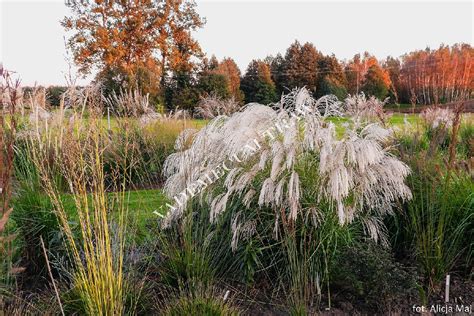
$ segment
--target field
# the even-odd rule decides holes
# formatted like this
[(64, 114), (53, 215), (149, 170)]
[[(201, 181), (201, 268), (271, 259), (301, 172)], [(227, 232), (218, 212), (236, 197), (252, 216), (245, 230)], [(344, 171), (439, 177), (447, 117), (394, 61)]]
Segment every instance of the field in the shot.
[(254, 105), (224, 117), (204, 119), (186, 119), (143, 111), (138, 115), (107, 115), (103, 109), (89, 98), (86, 113), (78, 106), (62, 107), (43, 112), (33, 103), (24, 114), (10, 112), (5, 118), (5, 136), (12, 135), (12, 160), (10, 189), (12, 211), (1, 240), (3, 254), (0, 269), (0, 306), (7, 314), (172, 315), (217, 315), (260, 314), (299, 315), (332, 312), (369, 314), (391, 312), (412, 313), (412, 306), (442, 301), (446, 276), (451, 275), (451, 297), (472, 300), (472, 266), (474, 223), (473, 143), (474, 127), (472, 114), (435, 109), (419, 114), (389, 113), (378, 100), (357, 96), (345, 100), (342, 106), (330, 98), (314, 100), (305, 89), (293, 91), (282, 99), (279, 110), (263, 105)]

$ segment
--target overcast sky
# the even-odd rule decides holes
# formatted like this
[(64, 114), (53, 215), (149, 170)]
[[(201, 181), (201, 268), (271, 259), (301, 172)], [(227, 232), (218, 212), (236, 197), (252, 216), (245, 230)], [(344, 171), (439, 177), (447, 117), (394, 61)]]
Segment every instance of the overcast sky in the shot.
[[(213, 54), (220, 59), (226, 56), (234, 58), (243, 72), (252, 58), (263, 58), (268, 54), (284, 53), (287, 47), (296, 39), (302, 42), (313, 42), (316, 48), (326, 54), (334, 53), (339, 59), (350, 59), (355, 53), (368, 51), (381, 59), (389, 55), (398, 56), (416, 49), (422, 49), (428, 46), (434, 48), (443, 43), (450, 44), (461, 42), (473, 44), (473, 2), (435, 1), (409, 2), (405, 1), (347, 1), (343, 2), (301, 1), (222, 1), (198, 1), (198, 12), (207, 19), (207, 24), (195, 34), (203, 49), (209, 56)], [(63, 38), (65, 34), (59, 22), (68, 12), (63, 0), (51, 1), (16, 1), (0, 0), (1, 29), (0, 34), (0, 60), (6, 68), (17, 71), (24, 85), (32, 85), (36, 82), (42, 85), (65, 84), (64, 75), (68, 68), (65, 58), (66, 52)], [(81, 83), (86, 83), (90, 79), (83, 79)]]

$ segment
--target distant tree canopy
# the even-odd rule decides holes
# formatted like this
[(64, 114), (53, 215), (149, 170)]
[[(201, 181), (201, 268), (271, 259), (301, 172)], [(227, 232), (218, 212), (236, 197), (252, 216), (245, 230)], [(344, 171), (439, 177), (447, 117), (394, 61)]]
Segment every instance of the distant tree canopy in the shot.
[(65, 17), (62, 24), (66, 30), (74, 33), (68, 43), (73, 53), (75, 63), (79, 66), (82, 73), (88, 73), (95, 67), (99, 72), (98, 78), (107, 80), (110, 88), (114, 85), (130, 88), (138, 88), (148, 92), (154, 92), (165, 85), (167, 76), (176, 77), (173, 73), (191, 71), (196, 67), (193, 57), (200, 57), (202, 53), (198, 42), (192, 37), (191, 32), (203, 26), (204, 22), (197, 14), (194, 1), (172, 0), (121, 1), (111, 1), (96, 0), (92, 1), (71, 1), (69, 5), (71, 12), (71, 16)]
[(382, 100), (386, 98), (388, 95), (390, 85), (390, 81), (387, 79), (387, 75), (381, 67), (376, 65), (370, 66), (365, 75), (362, 87), (363, 92), (368, 95), (372, 95)]
[(283, 57), (279, 54), (275, 57), (267, 57), (266, 61), (270, 65), (272, 74), (272, 79), (275, 83), (275, 86), (278, 94), (285, 92), (294, 87), (305, 87), (312, 92), (316, 93), (318, 83), (319, 69), (319, 62), (323, 55), (310, 43), (306, 43), (302, 45), (297, 41), (294, 41), (287, 50), (285, 56)]
[(373, 95), (379, 98), (385, 98), (388, 94), (389, 89), (391, 86), (391, 81), (390, 76), (386, 69), (383, 69), (378, 60), (367, 52), (365, 52), (362, 58), (358, 53), (355, 57), (346, 64), (345, 70), (347, 82), (347, 89), (350, 94), (355, 94), (360, 92), (364, 92), (369, 95)]
[(428, 49), (411, 52), (403, 56), (398, 78), (400, 87), (398, 92), (401, 102), (408, 103), (411, 97), (415, 97), (418, 103), (423, 104), (442, 103), (455, 101), (461, 99), (474, 98), (474, 49), (468, 44), (456, 44), (450, 47), (442, 45), (436, 50)]
[(309, 43), (302, 45), (296, 40), (288, 49), (285, 56), (282, 69), (283, 71), (281, 78), (286, 85), (290, 87), (305, 87), (309, 90), (315, 93), (317, 88), (318, 74), (318, 62), (322, 56), (320, 52), (317, 51), (313, 44)]
[(227, 88), (231, 96), (237, 101), (242, 101), (244, 98), (243, 93), (240, 89), (240, 79), (241, 73), (235, 61), (231, 58), (224, 58), (218, 65), (214, 72), (221, 75), (225, 77), (227, 84)]
[(259, 60), (253, 60), (249, 65), (242, 79), (241, 84), (242, 90), (245, 96), (245, 102), (258, 102), (263, 104), (267, 104), (276, 101), (277, 97), (276, 92), (275, 85), (271, 77), (270, 66), (266, 62)]
[(318, 88), (315, 93), (316, 97), (320, 97), (329, 94), (335, 94), (338, 98), (343, 99), (347, 96), (347, 81), (345, 76), (343, 67), (342, 66), (334, 55), (330, 56), (324, 56), (319, 59), (318, 68), (319, 68), (318, 83)]
[[(316, 98), (331, 93), (342, 99), (348, 95), (362, 92), (383, 99), (390, 96), (391, 102), (410, 103), (411, 99), (421, 104), (441, 103), (473, 97), (474, 86), (473, 65), (474, 50), (469, 44), (457, 44), (450, 47), (442, 45), (436, 50), (427, 49), (410, 52), (400, 58), (388, 57), (384, 60), (380, 60), (366, 52), (362, 55), (358, 54), (348, 61), (340, 61), (333, 55), (324, 55), (311, 43), (292, 42), (285, 53), (267, 57), (263, 60), (252, 60), (243, 75), (232, 58), (226, 57), (219, 61), (216, 57), (206, 58), (192, 33), (203, 26), (205, 22), (197, 13), (195, 1), (178, 0), (113, 1), (104, 0), (70, 1), (71, 14), (61, 22), (65, 29), (73, 34), (67, 43), (72, 51), (75, 63), (79, 66), (82, 73), (87, 74), (93, 69), (97, 71), (96, 80), (101, 82), (105, 94), (122, 89), (139, 89), (144, 93), (150, 94), (150, 101), (165, 103), (168, 108), (193, 109), (200, 99), (211, 94), (224, 99), (233, 98), (238, 102), (273, 103), (281, 94), (297, 87), (306, 87)], [(52, 104), (59, 103), (60, 90), (51, 89)]]

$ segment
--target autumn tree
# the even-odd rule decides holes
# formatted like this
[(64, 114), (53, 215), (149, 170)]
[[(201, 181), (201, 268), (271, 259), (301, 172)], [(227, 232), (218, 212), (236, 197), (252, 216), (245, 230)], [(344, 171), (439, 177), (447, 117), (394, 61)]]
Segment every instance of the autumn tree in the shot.
[(379, 66), (374, 64), (375, 65), (370, 66), (365, 75), (363, 81), (362, 90), (365, 94), (370, 96), (374, 96), (382, 100), (384, 100), (388, 95), (389, 90), (389, 86), (387, 78), (387, 73), (385, 73), (383, 69)]
[(348, 92), (351, 94), (356, 94), (361, 92), (365, 92), (370, 95), (375, 95), (379, 97), (385, 97), (391, 84), (390, 77), (386, 69), (383, 69), (376, 58), (367, 52), (365, 52), (362, 58), (360, 54), (356, 54), (353, 59), (348, 62), (345, 67), (345, 71), (346, 75)]
[(283, 56), (279, 53), (275, 56), (267, 56), (264, 61), (269, 65), (271, 73), (271, 77), (275, 85), (276, 91), (279, 96), (283, 93), (287, 93), (290, 90), (285, 82), (284, 70), (285, 64), (285, 60)]
[(287, 88), (291, 89), (297, 87), (305, 87), (309, 90), (315, 93), (317, 88), (318, 74), (318, 64), (319, 60), (322, 56), (311, 43), (306, 43), (302, 45), (296, 40), (287, 50), (284, 59), (283, 64), (280, 70), (281, 74), (280, 79)]
[(211, 72), (216, 71), (219, 65), (219, 62), (215, 55), (212, 55), (210, 59), (206, 58), (208, 57), (203, 57), (201, 65), (201, 68), (202, 72)]
[(468, 44), (456, 44), (450, 47), (442, 45), (437, 49), (433, 50), (429, 48), (408, 53), (402, 57), (402, 63), (400, 71), (400, 82), (402, 93), (401, 97), (404, 102), (409, 102), (410, 98), (416, 99), (419, 103), (424, 104), (443, 103), (472, 98), (474, 89), (474, 78), (473, 74), (474, 70), (474, 49)]
[(181, 72), (192, 71), (195, 66), (191, 58), (202, 55), (199, 44), (192, 36), (191, 32), (203, 26), (204, 21), (197, 15), (194, 1), (172, 0), (116, 1), (108, 0), (95, 0), (93, 1), (73, 1), (67, 2), (71, 11), (71, 15), (63, 19), (62, 23), (66, 31), (74, 32), (67, 43), (72, 50), (75, 63), (79, 66), (82, 73), (87, 74), (94, 68), (99, 71), (99, 77), (103, 77), (118, 80), (119, 84), (129, 87), (137, 86), (141, 80), (147, 81), (153, 86), (158, 83), (164, 85), (167, 75), (173, 72)]
[[(229, 98), (231, 95), (231, 91), (229, 85), (229, 79), (223, 74), (218, 72), (219, 63), (216, 57), (212, 55), (211, 59), (204, 58), (201, 65), (201, 69), (198, 76), (198, 87), (197, 85), (198, 92), (201, 97), (206, 97), (210, 95), (215, 95), (220, 98)], [(239, 85), (240, 83), (240, 77), (239, 79)]]
[(386, 70), (388, 74), (390, 79), (391, 85), (389, 89), (389, 96), (394, 102), (399, 103), (399, 95), (402, 89), (400, 78), (401, 64), (400, 59), (389, 56), (383, 63), (382, 67)]
[(259, 60), (253, 60), (249, 65), (242, 79), (241, 84), (242, 91), (244, 92), (245, 98), (245, 103), (254, 102), (258, 102), (264, 104), (268, 104), (276, 100), (276, 91), (274, 82), (272, 80), (269, 65), (263, 61)]
[(195, 77), (192, 73), (185, 71), (174, 71), (171, 76), (167, 79), (165, 87), (165, 103), (168, 109), (179, 109), (190, 110), (192, 111), (199, 100), (200, 96), (198, 85), (198, 83)]
[(336, 95), (339, 99), (343, 99), (347, 96), (346, 81), (344, 70), (342, 66), (334, 55), (329, 56), (324, 56), (320, 57), (318, 64), (319, 73), (318, 76), (318, 82), (317, 84), (318, 88), (315, 95), (318, 97), (325, 95), (330, 94)]
[(215, 71), (216, 74), (221, 75), (225, 77), (227, 82), (227, 87), (230, 94), (235, 100), (239, 101), (243, 101), (243, 94), (240, 88), (240, 81), (241, 73), (235, 61), (231, 58), (224, 58), (218, 65)]

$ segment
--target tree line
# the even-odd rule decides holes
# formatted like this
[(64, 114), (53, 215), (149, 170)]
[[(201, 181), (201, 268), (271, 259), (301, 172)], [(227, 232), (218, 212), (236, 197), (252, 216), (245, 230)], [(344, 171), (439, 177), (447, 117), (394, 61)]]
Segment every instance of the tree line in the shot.
[(300, 44), (297, 40), (289, 46), (284, 55), (280, 54), (251, 61), (243, 74), (230, 56), (219, 61), (216, 57), (206, 57), (199, 44), (193, 37), (193, 32), (205, 26), (205, 19), (197, 14), (195, 2), (182, 0), (115, 1), (108, 0), (91, 1), (75, 1), (68, 3), (72, 13), (61, 22), (65, 30), (74, 34), (69, 38), (68, 45), (82, 74), (97, 73), (94, 81), (101, 82), (105, 94), (125, 89), (137, 89), (150, 95), (150, 99), (169, 108), (192, 109), (201, 97), (212, 94), (224, 98), (233, 98), (238, 101), (268, 103), (278, 100), (281, 94), (295, 87), (306, 87), (317, 97), (327, 94), (333, 94), (341, 98), (360, 92), (383, 99), (390, 97), (390, 103), (407, 103), (426, 104), (450, 102), (462, 98), (472, 98), (474, 85), (472, 64), (474, 49), (468, 44), (443, 45), (438, 48), (414, 51), (397, 58), (388, 56), (385, 60), (380, 60), (368, 53), (354, 55), (353, 59), (341, 61), (334, 55), (324, 55), (311, 43)]

